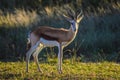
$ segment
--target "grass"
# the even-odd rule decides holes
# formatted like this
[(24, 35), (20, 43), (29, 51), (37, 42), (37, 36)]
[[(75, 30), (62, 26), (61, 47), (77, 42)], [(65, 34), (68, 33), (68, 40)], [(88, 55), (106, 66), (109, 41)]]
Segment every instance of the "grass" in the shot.
[(79, 62), (75, 62), (72, 64), (71, 65), (70, 60), (64, 60), (63, 63), (63, 74), (59, 74), (57, 70), (57, 59), (50, 59), (48, 63), (40, 63), (40, 67), (42, 68), (43, 72), (44, 73), (41, 73), (37, 72), (37, 68), (35, 64), (36, 63), (30, 62), (29, 71), (29, 73), (26, 73), (25, 70), (26, 67), (25, 62), (0, 62), (0, 79), (3, 80), (7, 79), (8, 80), (87, 80), (85, 79), (92, 80), (119, 80), (120, 78), (120, 64), (119, 64), (112, 62), (106, 62), (90, 63), (92, 62), (87, 63)]

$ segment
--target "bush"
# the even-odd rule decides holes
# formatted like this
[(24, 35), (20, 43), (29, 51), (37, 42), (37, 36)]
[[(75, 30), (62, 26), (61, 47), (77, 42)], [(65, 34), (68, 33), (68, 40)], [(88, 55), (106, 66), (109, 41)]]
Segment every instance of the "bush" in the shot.
[[(0, 11), (0, 59), (5, 59), (5, 60), (9, 59), (13, 59), (18, 58), (22, 59), (25, 57), (26, 49), (27, 37), (27, 33), (31, 30), (42, 25), (46, 25), (59, 28), (61, 27), (68, 28), (69, 24), (67, 21), (62, 18), (60, 13), (57, 12), (64, 12), (62, 7), (53, 8), (49, 7), (46, 7), (46, 8), (40, 11), (34, 10), (31, 11), (22, 9), (17, 9), (13, 11), (8, 12)], [(68, 46), (65, 50), (71, 49), (69, 50), (75, 54), (72, 55), (78, 56), (85, 55), (84, 57), (85, 59), (90, 58), (89, 60), (94, 57), (91, 56), (98, 54), (99, 52), (100, 54), (105, 53), (105, 55), (117, 53), (119, 53), (120, 49), (120, 35), (119, 37), (120, 31), (120, 25), (119, 20), (120, 22), (120, 16), (119, 11), (116, 11), (116, 13), (105, 13), (101, 15), (99, 14), (98, 16), (95, 12), (94, 14), (90, 12), (89, 13), (91, 14), (84, 12), (84, 18), (81, 22), (79, 26), (80, 26), (78, 34), (76, 38), (73, 42), (73, 43)], [(56, 22), (57, 20), (57, 24)]]

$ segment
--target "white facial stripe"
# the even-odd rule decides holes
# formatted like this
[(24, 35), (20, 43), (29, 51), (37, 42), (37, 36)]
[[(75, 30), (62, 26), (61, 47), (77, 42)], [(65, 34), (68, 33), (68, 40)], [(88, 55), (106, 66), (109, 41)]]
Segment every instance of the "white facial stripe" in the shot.
[(71, 30), (76, 31), (76, 22), (73, 20), (70, 21), (72, 28), (73, 29)]
[(76, 30), (76, 25), (77, 24), (73, 23), (73, 28), (75, 32)]

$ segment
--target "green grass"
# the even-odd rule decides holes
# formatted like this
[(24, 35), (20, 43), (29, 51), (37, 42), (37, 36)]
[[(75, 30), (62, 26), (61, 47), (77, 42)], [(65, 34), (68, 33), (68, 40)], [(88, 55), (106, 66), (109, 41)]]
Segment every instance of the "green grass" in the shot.
[(64, 60), (63, 63), (63, 74), (59, 74), (57, 70), (57, 58), (56, 60), (50, 59), (48, 63), (45, 63), (41, 62), (40, 65), (41, 69), (42, 67), (43, 73), (38, 72), (37, 70), (37, 66), (34, 64), (36, 63), (30, 62), (29, 71), (29, 73), (26, 73), (25, 70), (26, 67), (25, 62), (0, 62), (0, 80), (6, 80), (4, 79), (13, 80), (87, 80), (85, 79), (92, 80), (120, 80), (120, 64), (119, 64), (112, 62), (106, 62), (90, 63), (92, 62), (87, 63), (79, 62), (75, 62), (72, 64), (71, 65), (70, 60)]

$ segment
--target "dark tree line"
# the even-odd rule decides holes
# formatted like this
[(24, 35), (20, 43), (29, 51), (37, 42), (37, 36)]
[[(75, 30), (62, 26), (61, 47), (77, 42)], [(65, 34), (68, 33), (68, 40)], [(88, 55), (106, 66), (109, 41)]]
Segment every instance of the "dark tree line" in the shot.
[(86, 9), (91, 8), (104, 7), (105, 8), (111, 5), (112, 4), (116, 4), (116, 6), (119, 1), (120, 0), (1, 0), (0, 3), (0, 9), (4, 10), (5, 9), (11, 9), (18, 8), (33, 9), (37, 9), (42, 7), (51, 6), (49, 7), (58, 6), (62, 6), (66, 4), (73, 4), (73, 6), (77, 8), (78, 7), (82, 5), (82, 8)]

